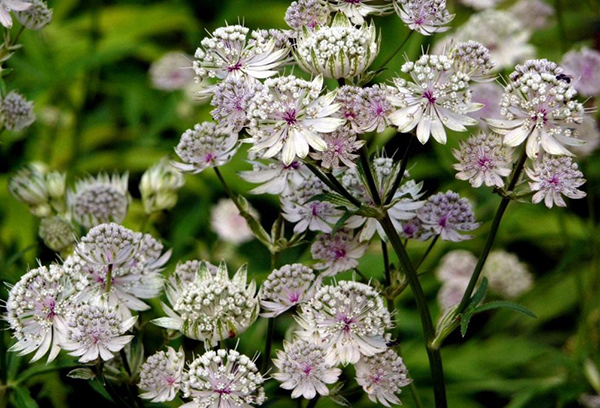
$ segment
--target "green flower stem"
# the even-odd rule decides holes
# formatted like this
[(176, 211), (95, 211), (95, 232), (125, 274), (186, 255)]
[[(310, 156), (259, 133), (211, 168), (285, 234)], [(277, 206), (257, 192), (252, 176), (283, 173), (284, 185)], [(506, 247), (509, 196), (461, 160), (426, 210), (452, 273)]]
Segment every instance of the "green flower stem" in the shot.
[(360, 151), (360, 163), (363, 168), (364, 172), (366, 176), (367, 185), (372, 199), (376, 206), (381, 206), (382, 202), (373, 176), (368, 158), (368, 153), (365, 146), (364, 144)]
[(331, 189), (350, 201), (351, 203), (357, 207), (362, 206), (361, 202), (351, 195), (332, 174), (326, 175), (318, 168), (312, 164), (307, 162), (303, 162), (315, 176), (316, 176)]
[(397, 175), (392, 186), (385, 197), (384, 204), (389, 204), (393, 200), (394, 196), (402, 181), (407, 167), (408, 161), (413, 151), (413, 147), (414, 145), (413, 140), (417, 137), (412, 133), (411, 133), (409, 141), (401, 162), (400, 170)]
[(386, 60), (380, 65), (378, 69), (381, 69), (385, 67), (402, 49), (406, 44), (411, 37), (414, 31), (412, 29), (404, 40)]
[(436, 235), (432, 240), (426, 251), (423, 255), (419, 262), (415, 265), (415, 269), (418, 270), (425, 260), (437, 242), (439, 238), (439, 235)]
[(120, 354), (125, 370), (130, 378), (131, 378), (132, 374), (132, 372), (124, 349), (120, 349)]
[[(491, 228), (482, 252), (479, 258), (466, 290), (455, 312), (456, 315), (460, 315), (466, 308), (470, 300), (472, 293), (481, 274), (484, 265), (491, 249), (499, 228), (503, 216), (511, 200), (510, 195), (505, 195), (501, 201), (492, 222)], [(520, 177), (527, 157), (525, 148), (523, 147), (520, 157), (513, 169), (507, 190), (509, 194), (513, 191)]]
[(268, 318), (267, 335), (261, 368), (261, 373), (265, 373), (268, 368), (269, 364), (273, 338), (274, 330), (275, 317), (271, 317), (273, 318)]
[(107, 272), (106, 281), (106, 292), (107, 294), (110, 293), (111, 288), (112, 284), (112, 278), (113, 264), (109, 264), (107, 268), (108, 268)]

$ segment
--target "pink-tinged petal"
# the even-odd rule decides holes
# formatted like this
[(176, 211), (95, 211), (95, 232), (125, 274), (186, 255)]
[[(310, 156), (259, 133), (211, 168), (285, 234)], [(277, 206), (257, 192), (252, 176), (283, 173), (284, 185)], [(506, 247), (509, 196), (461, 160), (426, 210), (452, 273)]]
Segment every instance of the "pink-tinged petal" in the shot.
[(310, 119), (306, 118), (301, 120), (301, 124), (307, 128), (313, 131), (323, 133), (330, 133), (336, 130), (345, 123), (344, 119), (328, 117), (324, 118)]

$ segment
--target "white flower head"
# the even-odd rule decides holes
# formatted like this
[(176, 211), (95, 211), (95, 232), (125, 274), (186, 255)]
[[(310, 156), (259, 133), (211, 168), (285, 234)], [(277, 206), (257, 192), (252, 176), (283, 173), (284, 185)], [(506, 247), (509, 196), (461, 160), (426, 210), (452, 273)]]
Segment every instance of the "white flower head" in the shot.
[[(4, 98), (0, 99), (0, 122), (6, 129), (14, 131), (20, 131), (30, 126), (35, 121), (36, 117), (33, 110), (34, 105), (32, 101), (27, 101), (22, 95), (15, 91), (10, 91)], [(2, 8), (2, 3), (0, 0), (0, 18), (1, 20)]]
[(481, 10), (495, 7), (498, 2), (499, 4), (500, 0), (459, 0), (460, 3), (473, 8), (477, 10)]
[(230, 77), (220, 83), (215, 87), (213, 96), (210, 104), (215, 107), (211, 112), (211, 114), (220, 127), (236, 133), (242, 131), (248, 124), (248, 110), (252, 99), (256, 93), (263, 85), (259, 82), (250, 82), (240, 78)]
[(379, 41), (374, 23), (362, 25), (358, 28), (353, 25), (344, 14), (337, 14), (330, 26), (321, 26), (313, 30), (305, 29), (298, 33), (297, 45), (294, 54), (296, 61), (301, 68), (310, 73), (330, 78), (352, 78), (364, 72), (370, 65), (378, 54), (379, 48)]
[(401, 387), (407, 386), (412, 380), (407, 377), (407, 369), (403, 362), (402, 358), (392, 349), (387, 349), (386, 351), (372, 356), (364, 356), (355, 364), (356, 374), (356, 381), (363, 389), (373, 403), (379, 403), (387, 407), (391, 407), (391, 404), (401, 404), (400, 400), (397, 396), (401, 391)]
[(313, 30), (319, 26), (327, 24), (330, 12), (326, 4), (321, 0), (299, 0), (297, 1), (293, 1), (286, 11), (284, 20), (296, 32), (301, 31), (303, 27)]
[(505, 298), (512, 299), (516, 298), (530, 290), (533, 285), (533, 278), (526, 265), (520, 261), (517, 255), (501, 250), (497, 250), (490, 253), (483, 268), (482, 273), (488, 280), (490, 290)]
[(342, 281), (335, 285), (328, 285), (322, 286), (308, 303), (302, 304), (297, 320), (303, 330), (298, 333), (302, 338), (310, 340), (328, 349), (327, 362), (334, 364), (341, 363), (345, 365), (349, 363), (354, 364), (363, 356), (371, 356), (386, 350), (385, 330), (392, 327), (390, 314), (385, 307), (382, 299), (375, 289), (365, 284), (349, 281)]
[(17, 20), (26, 28), (32, 30), (40, 30), (49, 24), (52, 18), (53, 10), (48, 8), (47, 2), (40, 0), (29, 0), (31, 6), (25, 10), (21, 11), (15, 11), (14, 14)]
[(238, 134), (227, 129), (218, 127), (214, 122), (204, 122), (195, 125), (193, 129), (186, 130), (182, 135), (180, 141), (175, 150), (178, 155), (184, 163), (174, 162), (171, 164), (180, 171), (196, 174), (210, 167), (217, 167), (225, 164), (230, 161), (237, 151), (239, 146), (238, 139)]
[(311, 200), (315, 196), (324, 192), (326, 187), (321, 181), (312, 175), (293, 191), (288, 194), (281, 197), (282, 216), (288, 221), (296, 224), (294, 227), (294, 233), (299, 234), (307, 230), (326, 232), (330, 232), (332, 227), (335, 223), (343, 214), (341, 210), (336, 208), (334, 204), (325, 201)]
[(567, 207), (562, 195), (572, 199), (579, 199), (585, 197), (586, 193), (577, 189), (585, 183), (582, 172), (578, 170), (577, 164), (573, 162), (571, 158), (566, 156), (553, 157), (551, 156), (544, 156), (540, 161), (534, 162), (533, 169), (527, 167), (525, 171), (530, 180), (529, 185), (531, 191), (535, 193), (532, 198), (532, 202), (536, 204), (543, 201), (548, 208), (552, 208), (554, 204), (560, 207)]
[(337, 381), (342, 371), (338, 368), (333, 367), (326, 359), (327, 352), (319, 345), (300, 339), (296, 339), (291, 343), (284, 340), (283, 344), (284, 350), (277, 350), (277, 358), (273, 360), (273, 364), (277, 367), (278, 371), (272, 374), (273, 378), (281, 382), (281, 388), (292, 390), (291, 398), (297, 398), (302, 397), (306, 399), (311, 399), (318, 395), (324, 396), (330, 394), (326, 384), (333, 384)]
[(503, 145), (501, 137), (493, 133), (486, 134), (482, 133), (477, 135), (471, 136), (465, 142), (461, 141), (459, 150), (453, 149), (454, 157), (460, 162), (453, 165), (454, 169), (459, 170), (455, 177), (460, 180), (467, 180), (473, 187), (477, 188), (484, 184), (489, 187), (496, 187), (501, 188), (505, 185), (503, 178), (508, 176), (511, 172), (512, 156), (512, 149)]
[(446, 0), (393, 0), (394, 7), (397, 13), (405, 24), (412, 30), (416, 31), (424, 35), (431, 35), (436, 32), (446, 32), (450, 27), (446, 26), (453, 20), (454, 15), (449, 13), (446, 7)]
[[(231, 199), (220, 199), (218, 203), (211, 209), (211, 217), (210, 222), (211, 228), (218, 236), (222, 241), (231, 243), (237, 245), (250, 241), (254, 238), (253, 232), (251, 231), (245, 218), (241, 216), (237, 207)], [(249, 207), (249, 211), (256, 219), (258, 215), (254, 208)]]
[(177, 202), (177, 192), (184, 184), (184, 178), (182, 174), (174, 168), (166, 158), (164, 158), (144, 172), (141, 179), (139, 187), (145, 212), (149, 214), (156, 212), (173, 208)]
[(552, 17), (555, 13), (554, 8), (544, 0), (519, 0), (510, 7), (508, 11), (517, 19), (521, 22), (522, 26), (534, 29), (540, 29), (548, 26)]
[(359, 156), (356, 152), (365, 144), (365, 140), (357, 140), (357, 134), (347, 126), (342, 126), (334, 132), (322, 135), (328, 146), (324, 151), (311, 153), (312, 158), (320, 161), (321, 167), (328, 169), (332, 168), (337, 169), (345, 166), (350, 168), (355, 166), (355, 161)]
[(375, 85), (363, 88), (345, 85), (338, 90), (335, 101), (341, 105), (339, 111), (335, 114), (341, 118), (346, 119), (355, 133), (365, 133), (374, 131), (380, 133), (392, 124), (389, 119), (389, 116), (395, 109), (388, 99), (392, 94), (397, 93), (397, 89), (393, 87), (376, 84)]
[(449, 50), (448, 55), (454, 62), (453, 70), (461, 72), (469, 76), (472, 81), (480, 82), (484, 82), (492, 80), (494, 76), (490, 73), (495, 69), (495, 64), (491, 58), (488, 49), (480, 43), (476, 41), (469, 41), (465, 42), (459, 42), (453, 45)]
[(328, 146), (320, 134), (333, 132), (345, 122), (343, 119), (331, 117), (339, 108), (338, 104), (333, 103), (334, 93), (320, 96), (324, 81), (320, 75), (310, 82), (291, 75), (267, 79), (262, 90), (256, 93), (250, 105), (248, 116), (250, 121), (248, 132), (252, 137), (253, 145), (249, 151), (262, 152), (262, 157), (268, 158), (276, 156), (281, 151), (284, 165), (289, 165), (297, 158), (303, 158), (308, 155), (310, 146), (317, 151), (323, 151)]
[(476, 222), (472, 207), (466, 198), (462, 198), (456, 193), (449, 190), (445, 193), (438, 193), (429, 197), (424, 206), (417, 211), (417, 215), (422, 223), (428, 237), (439, 235), (442, 240), (457, 242), (472, 238), (472, 235), (461, 235), (459, 231), (471, 231), (477, 228), (481, 224)]
[(261, 405), (266, 399), (263, 386), (264, 380), (253, 360), (233, 349), (226, 350), (220, 349), (215, 351), (211, 350), (196, 358), (188, 366), (188, 370), (184, 372), (182, 389), (185, 397), (193, 398), (192, 402), (183, 405), (179, 408), (249, 408), (253, 405)]
[(45, 217), (41, 220), (38, 235), (44, 242), (47, 247), (55, 251), (63, 251), (71, 247), (74, 243), (76, 239), (76, 234), (73, 226), (71, 222), (59, 216)]
[(196, 50), (193, 68), (199, 80), (207, 78), (216, 78), (222, 80), (229, 77), (251, 79), (255, 80), (267, 78), (277, 74), (279, 68), (288, 62), (287, 57), (290, 50), (286, 48), (276, 49), (276, 38), (268, 38), (252, 35), (253, 40), (248, 40), (249, 29), (241, 25), (228, 26), (217, 28), (208, 38), (204, 38), (201, 42), (201, 46)]
[(6, 319), (17, 341), (8, 351), (17, 351), (21, 356), (36, 351), (31, 361), (37, 361), (49, 352), (48, 362), (54, 360), (60, 351), (60, 344), (66, 332), (66, 313), (72, 308), (71, 299), (74, 289), (63, 267), (53, 264), (49, 267), (41, 266), (24, 274), (16, 284), (10, 288), (8, 299), (6, 303)]
[(153, 87), (161, 90), (168, 91), (183, 89), (193, 83), (195, 75), (192, 65), (192, 57), (180, 52), (169, 52), (156, 61), (152, 63), (149, 71), (150, 77)]
[(416, 128), (417, 139), (424, 145), (431, 135), (439, 143), (445, 144), (447, 140), (445, 127), (455, 131), (466, 131), (465, 126), (474, 125), (478, 122), (466, 114), (477, 110), (482, 106), (472, 103), (470, 98), (469, 83), (470, 79), (467, 74), (453, 71), (454, 60), (444, 55), (430, 55), (424, 54), (415, 62), (408, 62), (403, 65), (402, 71), (410, 75), (411, 81), (398, 78), (393, 79), (395, 86), (399, 92), (388, 97), (389, 101), (399, 109), (389, 115), (390, 121), (396, 126), (400, 132), (408, 132)]
[(444, 283), (468, 282), (475, 269), (477, 263), (477, 259), (470, 251), (464, 250), (454, 250), (449, 252), (441, 258), (439, 267), (436, 271), (436, 275), (439, 280)]
[(28, 205), (32, 213), (40, 217), (46, 217), (50, 215), (52, 211), (49, 201), (50, 199), (45, 176), (46, 178), (47, 169), (43, 165), (36, 163), (30, 163), (20, 168), (14, 175), (9, 178), (8, 184), (8, 188), (11, 194), (18, 200)]
[(88, 229), (103, 223), (113, 222), (118, 223), (122, 222), (126, 216), (130, 201), (130, 196), (128, 192), (128, 172), (122, 175), (114, 174), (111, 176), (105, 173), (101, 173), (95, 177), (90, 176), (84, 179), (77, 181), (75, 188), (67, 193), (67, 204), (74, 219)]
[(71, 308), (66, 323), (68, 330), (65, 339), (61, 344), (62, 348), (69, 351), (71, 355), (79, 357), (79, 362), (84, 363), (92, 361), (99, 358), (105, 361), (109, 360), (132, 340), (134, 336), (125, 334), (135, 323), (137, 316), (124, 319), (116, 307), (109, 306), (102, 301), (96, 304), (84, 303), (75, 308)]
[(12, 19), (10, 13), (12, 11), (16, 12), (25, 10), (29, 9), (32, 5), (30, 2), (21, 0), (0, 0), (0, 22), (5, 28), (10, 29), (13, 24)]
[(353, 231), (345, 228), (340, 228), (333, 234), (318, 234), (315, 240), (311, 247), (311, 251), (313, 259), (320, 260), (315, 266), (316, 269), (320, 269), (323, 276), (334, 276), (338, 273), (353, 269), (358, 265), (358, 261), (363, 255), (368, 247), (368, 243), (359, 241), (359, 236), (355, 237)]
[(206, 264), (201, 264), (194, 282), (184, 282), (176, 278), (175, 282), (167, 284), (166, 293), (172, 308), (163, 303), (163, 308), (168, 316), (152, 320), (156, 325), (166, 328), (181, 331), (185, 336), (195, 339), (205, 341), (207, 345), (214, 346), (218, 342), (227, 338), (232, 338), (245, 331), (258, 317), (259, 305), (256, 295), (256, 285), (254, 281), (247, 285), (247, 269), (245, 265), (240, 268), (230, 280), (226, 266), (222, 261), (215, 275), (210, 272)]
[(318, 288), (321, 284), (322, 279), (316, 276), (312, 269), (299, 263), (285, 265), (278, 269), (273, 270), (262, 285), (259, 293), (260, 303), (261, 307), (266, 311), (260, 315), (264, 317), (274, 317), (299, 304), (306, 302), (311, 299)]
[(140, 381), (138, 386), (142, 392), (140, 398), (151, 400), (151, 402), (161, 402), (172, 401), (180, 390), (185, 360), (184, 353), (181, 347), (177, 352), (171, 347), (167, 347), (167, 351), (159, 351), (148, 358), (141, 367), (140, 374)]

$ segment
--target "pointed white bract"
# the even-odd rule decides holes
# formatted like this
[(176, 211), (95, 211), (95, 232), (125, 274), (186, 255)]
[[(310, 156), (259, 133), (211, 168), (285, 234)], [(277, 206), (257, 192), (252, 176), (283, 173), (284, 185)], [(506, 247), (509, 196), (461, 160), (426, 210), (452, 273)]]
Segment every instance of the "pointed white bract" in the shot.
[(409, 385), (412, 380), (408, 378), (407, 369), (403, 362), (402, 358), (392, 349), (387, 349), (386, 351), (372, 356), (363, 356), (355, 365), (357, 382), (367, 394), (370, 400), (374, 403), (378, 403), (390, 408), (392, 404), (400, 406), (401, 402), (397, 395), (402, 392), (401, 388)]
[(486, 121), (491, 129), (504, 136), (503, 144), (514, 147), (526, 143), (526, 151), (529, 158), (535, 159), (542, 151), (552, 155), (573, 155), (564, 145), (576, 145), (581, 143), (575, 136), (573, 128), (583, 122), (584, 110), (583, 104), (576, 100), (577, 93), (571, 84), (570, 78), (565, 76), (561, 68), (556, 64), (545, 59), (528, 61), (515, 67), (515, 71), (510, 74), (510, 82), (506, 87), (502, 99), (502, 113), (506, 120), (498, 120), (490, 119)]
[(138, 386), (141, 391), (140, 398), (147, 399), (153, 402), (162, 402), (171, 401), (175, 398), (181, 387), (185, 357), (182, 347), (177, 352), (171, 347), (167, 347), (167, 351), (159, 351), (148, 358), (141, 367), (140, 374), (140, 381)]
[(445, 144), (447, 139), (445, 127), (455, 131), (467, 131), (465, 126), (476, 125), (477, 121), (466, 114), (481, 109), (480, 105), (472, 103), (469, 90), (469, 76), (462, 72), (455, 72), (453, 68), (454, 60), (444, 55), (430, 55), (424, 54), (415, 62), (407, 62), (402, 67), (402, 71), (410, 75), (411, 81), (398, 78), (394, 78), (394, 84), (399, 92), (388, 97), (389, 101), (399, 109), (389, 115), (390, 121), (396, 126), (400, 132), (409, 132), (416, 128), (416, 137), (424, 145), (431, 136), (439, 143)]
[(526, 168), (525, 171), (530, 180), (529, 185), (531, 191), (535, 193), (532, 198), (532, 202), (536, 204), (543, 201), (548, 208), (552, 208), (555, 204), (560, 207), (566, 207), (566, 203), (563, 198), (563, 196), (573, 199), (579, 199), (585, 197), (586, 193), (577, 189), (585, 183), (582, 172), (578, 170), (577, 164), (572, 161), (571, 157), (564, 156), (558, 157), (544, 156), (541, 161), (533, 162), (533, 168)]
[(228, 275), (227, 266), (222, 262), (214, 276), (209, 270), (207, 264), (201, 263), (195, 280), (191, 282), (183, 280), (177, 276), (167, 284), (166, 293), (171, 307), (163, 303), (163, 308), (168, 316), (156, 319), (151, 322), (161, 327), (181, 331), (185, 336), (198, 340), (205, 341), (208, 346), (212, 347), (222, 340), (235, 337), (246, 330), (258, 318), (259, 304), (256, 295), (256, 285), (254, 281), (247, 285), (247, 270), (245, 265), (240, 268), (230, 280)]
[(26, 10), (30, 8), (32, 4), (30, 2), (21, 0), (0, 0), (0, 24), (9, 30), (13, 26), (12, 18), (10, 14), (11, 11), (16, 12)]
[(37, 361), (48, 353), (48, 362), (54, 360), (60, 351), (60, 346), (67, 331), (66, 318), (67, 312), (73, 308), (72, 297), (75, 290), (64, 268), (54, 264), (49, 267), (41, 266), (24, 274), (16, 284), (10, 288), (8, 299), (6, 303), (6, 319), (17, 342), (8, 349), (23, 355), (36, 351), (31, 361)]
[(281, 382), (280, 387), (285, 389), (292, 390), (291, 398), (300, 398), (311, 399), (318, 395), (323, 396), (330, 394), (326, 384), (333, 384), (337, 382), (342, 370), (334, 367), (326, 360), (326, 351), (319, 345), (300, 339), (296, 339), (291, 343), (284, 340), (283, 344), (284, 350), (277, 350), (277, 358), (273, 360), (273, 364), (277, 367), (278, 371), (272, 374), (272, 377)]
[(392, 6), (389, 4), (382, 4), (376, 0), (328, 0), (329, 6), (335, 11), (339, 11), (349, 18), (353, 25), (364, 25), (366, 18), (370, 15), (381, 15), (386, 14), (392, 11)]
[(267, 194), (285, 195), (289, 194), (297, 188), (312, 174), (308, 168), (299, 160), (293, 160), (290, 164), (286, 165), (280, 160), (268, 159), (266, 164), (258, 161), (252, 161), (253, 170), (249, 171), (243, 171), (239, 173), (241, 178), (250, 183), (262, 184), (250, 191), (251, 194), (258, 194), (269, 193)]
[(254, 405), (260, 406), (266, 399), (263, 386), (265, 380), (256, 366), (253, 360), (235, 350), (228, 350), (220, 349), (216, 351), (208, 351), (202, 355), (197, 357), (189, 364), (188, 370), (184, 372), (182, 390), (185, 398), (193, 398), (193, 401), (183, 405), (179, 408), (250, 408)]
[(260, 316), (271, 318), (279, 315), (297, 305), (308, 301), (313, 297), (316, 291), (321, 285), (322, 277), (317, 277), (312, 269), (299, 263), (286, 265), (272, 271), (262, 285), (259, 294), (260, 304), (264, 311)]
[(250, 105), (248, 116), (250, 120), (248, 132), (252, 137), (253, 145), (250, 150), (254, 152), (260, 152), (263, 158), (275, 157), (281, 151), (281, 159), (285, 165), (289, 165), (297, 158), (305, 158), (309, 152), (309, 148), (319, 151), (325, 150), (327, 146), (321, 134), (333, 132), (346, 121), (331, 116), (340, 108), (338, 104), (332, 103), (335, 96), (333, 92), (321, 96), (323, 85), (323, 79), (320, 75), (310, 82), (291, 75), (268, 79), (264, 83), (263, 89), (256, 93)]
[(302, 330), (297, 333), (302, 338), (320, 345), (328, 350), (326, 361), (333, 365), (340, 363), (345, 365), (357, 363), (362, 356), (370, 356), (383, 352), (387, 349), (385, 335), (385, 330), (392, 327), (390, 314), (384, 305), (382, 299), (375, 289), (365, 284), (349, 281), (341, 281), (334, 285), (326, 285), (320, 288), (315, 295), (308, 303), (302, 304), (297, 320)]

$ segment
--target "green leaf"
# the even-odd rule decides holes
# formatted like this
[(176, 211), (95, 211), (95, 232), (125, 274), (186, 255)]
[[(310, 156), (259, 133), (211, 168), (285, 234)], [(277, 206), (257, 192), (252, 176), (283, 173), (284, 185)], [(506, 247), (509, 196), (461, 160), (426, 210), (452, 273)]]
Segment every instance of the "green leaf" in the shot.
[(12, 394), (14, 403), (16, 408), (37, 408), (39, 407), (37, 403), (31, 396), (29, 390), (23, 387), (17, 386), (12, 389), (13, 393)]
[(479, 306), (474, 309), (472, 313), (478, 313), (483, 311), (496, 309), (499, 308), (506, 308), (514, 310), (529, 316), (533, 318), (537, 318), (537, 316), (531, 311), (525, 307), (516, 303), (508, 301), (492, 301)]
[(351, 202), (339, 194), (330, 192), (318, 194), (309, 199), (302, 204), (304, 204), (315, 201), (328, 202), (332, 203), (336, 206), (341, 206), (347, 208), (357, 208)]
[(84, 380), (92, 380), (96, 378), (96, 374), (89, 368), (85, 367), (79, 367), (81, 368), (76, 368), (70, 371), (67, 375), (67, 377)]
[(348, 211), (346, 211), (340, 218), (336, 223), (332, 229), (331, 234), (331, 235), (335, 234), (338, 230), (339, 228), (343, 227), (343, 226), (350, 217), (354, 215), (354, 212)]
[(477, 306), (483, 299), (487, 290), (488, 284), (487, 278), (484, 277), (480, 286), (475, 293), (471, 298), (465, 310), (461, 315), (460, 320), (461, 318), (461, 334), (463, 338), (466, 335), (467, 329), (471, 318)]

